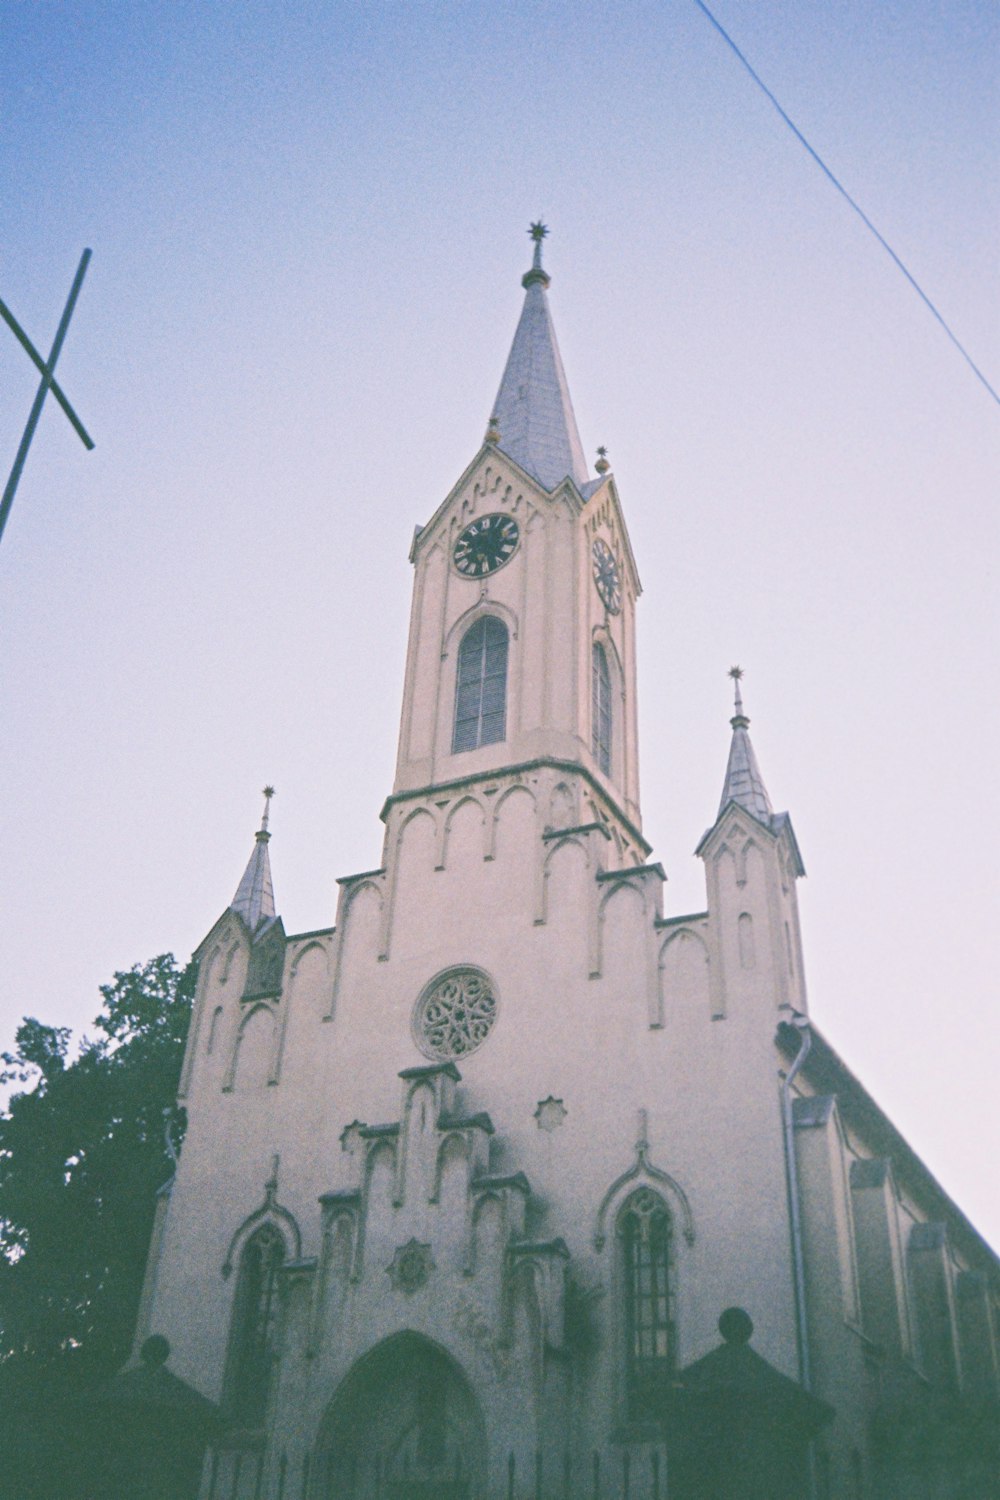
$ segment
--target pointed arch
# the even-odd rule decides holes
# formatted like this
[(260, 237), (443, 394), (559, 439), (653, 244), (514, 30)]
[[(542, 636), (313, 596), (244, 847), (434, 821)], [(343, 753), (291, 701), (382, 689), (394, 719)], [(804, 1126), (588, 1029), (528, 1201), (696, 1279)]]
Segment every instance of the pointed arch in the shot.
[(211, 1015), (205, 1052), (210, 1055), (215, 1047), (224, 1012), (224, 1008), (221, 1004), (214, 1007)]
[(244, 945), (244, 941), (237, 935), (226, 950), (219, 976), (219, 984), (226, 984), (229, 978), (234, 958)]
[(419, 805), (410, 809), (401, 819), (396, 830), (393, 842), (393, 858), (388, 862), (389, 878), (388, 893), (383, 908), (378, 958), (382, 961), (387, 961), (395, 926), (397, 892), (399, 887), (401, 866), (408, 861), (413, 851), (404, 847), (405, 836), (408, 829), (422, 825), (425, 818), (430, 823), (430, 834), (427, 841), (428, 849), (416, 851), (427, 859), (427, 870), (433, 868), (439, 846), (439, 821), (434, 811), (426, 805)]
[(694, 990), (698, 991), (692, 997), (695, 1003), (703, 1001), (711, 1013), (715, 1014), (711, 994), (710, 960), (707, 946), (701, 935), (689, 927), (679, 927), (668, 934), (660, 947), (658, 957), (658, 1000), (660, 1025), (664, 1021), (670, 995), (668, 981), (672, 978), (683, 996)]
[(598, 1209), (594, 1239), (594, 1250), (602, 1250), (606, 1242), (606, 1224), (610, 1213), (616, 1218), (620, 1207), (627, 1197), (641, 1187), (647, 1187), (663, 1196), (669, 1195), (677, 1209), (684, 1238), (689, 1246), (695, 1241), (695, 1227), (688, 1198), (678, 1182), (669, 1174), (653, 1166), (648, 1160), (648, 1144), (643, 1140), (636, 1145), (636, 1162), (615, 1180), (605, 1194)]
[(451, 1493), (455, 1475), (462, 1477), (455, 1489), (478, 1495), (484, 1491), (486, 1459), (486, 1429), (480, 1404), (463, 1367), (443, 1344), (408, 1329), (389, 1336), (361, 1355), (338, 1384), (318, 1429), (316, 1449), (326, 1457), (331, 1494), (374, 1493), (377, 1484), (381, 1493), (396, 1493), (397, 1487), (428, 1494)]
[(454, 621), (445, 634), (442, 655), (447, 656), (460, 643), (469, 628), (479, 620), (487, 616), (492, 616), (505, 625), (511, 640), (517, 640), (519, 627), (517, 614), (508, 606), (495, 599), (483, 600), (478, 601), (466, 610)]
[(649, 1417), (661, 1410), (675, 1362), (675, 1344), (673, 1311), (671, 1215), (662, 1194), (647, 1186), (640, 1186), (629, 1194), (616, 1213), (617, 1281), (619, 1289), (626, 1406), (632, 1420)]
[(441, 828), (440, 843), (436, 868), (441, 869), (446, 868), (452, 828), (457, 817), (466, 807), (473, 806), (479, 810), (482, 831), (485, 839), (487, 824), (486, 810), (479, 798), (469, 792), (460, 798), (448, 811)]
[(627, 879), (612, 880), (601, 896), (598, 902), (595, 942), (591, 965), (591, 978), (601, 977), (604, 966), (604, 933), (607, 908), (611, 902), (627, 891), (638, 897), (644, 916), (648, 915), (646, 891), (644, 884), (638, 879)]
[(505, 1201), (501, 1194), (491, 1190), (478, 1193), (471, 1210), (468, 1249), (465, 1267), (466, 1274), (471, 1275), (483, 1270), (487, 1261), (487, 1251), (492, 1249), (497, 1263), (502, 1265), (507, 1237), (507, 1217)]
[(293, 981), (303, 960), (308, 956), (317, 951), (322, 954), (326, 962), (327, 972), (329, 968), (329, 952), (326, 944), (315, 939), (308, 942), (296, 953), (290, 969), (289, 978)]
[(460, 638), (457, 655), (454, 714), (451, 750), (453, 754), (500, 742), (506, 739), (508, 663), (510, 634), (507, 626), (497, 613), (489, 611), (480, 614)]
[[(212, 950), (210, 957), (200, 965), (192, 1018), (178, 1088), (178, 1098), (183, 1099), (187, 1097), (195, 1061), (199, 1048), (204, 1018), (209, 1006), (209, 998), (215, 983), (215, 975), (222, 953), (221, 943), (217, 942)], [(217, 1004), (210, 1017), (210, 1030), (205, 1052), (211, 1052), (215, 1030), (215, 1022), (221, 1008)]]
[(270, 1019), (270, 1030), (269, 1037), (261, 1040), (269, 1043), (269, 1056), (267, 1057), (266, 1082), (270, 1083), (275, 1081), (274, 1069), (276, 1060), (275, 1047), (277, 1036), (277, 1012), (273, 1004), (262, 1001), (250, 1006), (240, 1020), (234, 1040), (230, 1061), (223, 1084), (223, 1092), (230, 1092), (234, 1090), (238, 1079), (240, 1059), (246, 1036), (257, 1017), (263, 1014)]
[(493, 859), (496, 855), (499, 823), (501, 810), (513, 799), (518, 799), (523, 796), (527, 796), (530, 801), (533, 810), (537, 810), (537, 799), (529, 787), (519, 782), (506, 788), (494, 804), (490, 821), (488, 846), (486, 855), (486, 859)]
[(471, 1139), (460, 1131), (449, 1131), (442, 1139), (436, 1153), (430, 1201), (439, 1202), (443, 1179), (448, 1161), (460, 1158), (465, 1161), (467, 1169), (472, 1157)]
[(570, 847), (578, 849), (583, 853), (584, 867), (589, 871), (591, 867), (591, 853), (588, 841), (576, 834), (568, 833), (566, 836), (553, 840), (540, 866), (536, 866), (539, 872), (539, 881), (534, 925), (543, 925), (548, 921), (550, 904), (549, 891), (549, 883), (554, 863), (560, 852)]
[(263, 1426), (271, 1393), (276, 1355), (279, 1275), (288, 1258), (288, 1244), (276, 1222), (268, 1220), (261, 1223), (243, 1244), (233, 1302), (224, 1386), (223, 1406), (230, 1420), (250, 1429)]
[(611, 676), (607, 653), (602, 642), (596, 639), (592, 642), (591, 663), (591, 750), (600, 771), (607, 776), (611, 776), (612, 762), (612, 742), (614, 718), (612, 696)]
[(273, 1175), (265, 1186), (264, 1202), (243, 1220), (232, 1236), (221, 1271), (224, 1278), (228, 1278), (249, 1236), (265, 1223), (272, 1223), (285, 1238), (287, 1257), (297, 1261), (301, 1256), (301, 1233), (294, 1215), (276, 1200), (277, 1183)]

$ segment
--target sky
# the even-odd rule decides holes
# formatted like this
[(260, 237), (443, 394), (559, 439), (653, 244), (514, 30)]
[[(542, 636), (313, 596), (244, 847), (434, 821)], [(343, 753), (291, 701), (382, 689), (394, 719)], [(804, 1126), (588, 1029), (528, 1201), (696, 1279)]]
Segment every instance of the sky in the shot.
[[(166, 950), (187, 957), (231, 898), (251, 850), (265, 781), (275, 783), (271, 853), (278, 907), (290, 932), (331, 925), (338, 878), (380, 863), (381, 805), (392, 784), (411, 584), (408, 545), (479, 448), (520, 309), (530, 221), (545, 218), (549, 297), (586, 452), (607, 445), (645, 589), (638, 610), (643, 827), (667, 873), (666, 914), (704, 909), (703, 872), (692, 851), (715, 816), (728, 749), (731, 665), (740, 662), (751, 733), (774, 806), (790, 810), (809, 875), (799, 892), (812, 1017), (979, 1229), (1000, 1247), (998, 1068), (997, 528), (1000, 411), (890, 260), (833, 190), (691, 0), (625, 3), (258, 3), (9, 0), (0, 19), (0, 297), (47, 350), (84, 245), (94, 253), (60, 362), (60, 381), (97, 443), (90, 455), (48, 402), (0, 550), (0, 1051), (24, 1014), (86, 1032), (111, 974)], [(843, 0), (832, 6), (715, 0), (714, 10), (796, 122), (928, 292), (994, 386), (1000, 386), (1000, 14), (988, 0)], [(0, 326), (0, 470), (9, 470), (35, 390), (32, 367)]]

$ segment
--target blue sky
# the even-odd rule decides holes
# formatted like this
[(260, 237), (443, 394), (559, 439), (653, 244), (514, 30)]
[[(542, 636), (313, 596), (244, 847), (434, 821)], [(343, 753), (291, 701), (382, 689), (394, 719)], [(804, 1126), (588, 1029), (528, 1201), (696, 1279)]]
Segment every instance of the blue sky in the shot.
[[(902, 278), (810, 162), (690, 0), (603, 8), (586, 4), (36, 4), (7, 5), (0, 21), (0, 295), (46, 348), (83, 245), (95, 253), (61, 363), (61, 380), (98, 443), (88, 456), (54, 407), (45, 412), (0, 552), (2, 822), (0, 1031), (5, 1045), (22, 1013), (85, 1028), (112, 972), (167, 948), (188, 954), (230, 898), (249, 853), (264, 781), (276, 782), (272, 851), (277, 900), (291, 931), (330, 923), (337, 877), (379, 862), (378, 810), (392, 780), (409, 600), (408, 544), (479, 446), (519, 310), (530, 219), (547, 219), (551, 302), (586, 451), (608, 444), (646, 591), (640, 604), (640, 722), (644, 827), (667, 871), (670, 912), (703, 906), (701, 870), (690, 853), (714, 815), (728, 747), (729, 664), (741, 661), (755, 746), (775, 805), (791, 810), (810, 876), (800, 893), (813, 1015), (974, 1221), (1000, 1243), (997, 1160), (996, 576), (1000, 414)], [(798, 6), (718, 0), (715, 10), (804, 131), (926, 287), (995, 384), (1000, 380), (997, 260), (1000, 20), (987, 3)], [(35, 388), (26, 359), (10, 336), (0, 339), (0, 461), (11, 462)]]

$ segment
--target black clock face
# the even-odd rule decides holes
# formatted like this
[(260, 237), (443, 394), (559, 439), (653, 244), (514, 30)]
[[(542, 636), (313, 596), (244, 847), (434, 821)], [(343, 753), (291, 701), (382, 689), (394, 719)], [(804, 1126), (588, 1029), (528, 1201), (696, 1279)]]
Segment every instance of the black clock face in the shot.
[(614, 556), (604, 539), (597, 539), (592, 546), (593, 573), (597, 590), (608, 611), (613, 614), (620, 613), (622, 598), (618, 569)]
[(519, 543), (519, 528), (515, 519), (500, 513), (492, 513), (472, 522), (462, 532), (454, 546), (453, 557), (455, 567), (462, 575), (474, 578), (483, 577), (497, 570), (510, 560)]

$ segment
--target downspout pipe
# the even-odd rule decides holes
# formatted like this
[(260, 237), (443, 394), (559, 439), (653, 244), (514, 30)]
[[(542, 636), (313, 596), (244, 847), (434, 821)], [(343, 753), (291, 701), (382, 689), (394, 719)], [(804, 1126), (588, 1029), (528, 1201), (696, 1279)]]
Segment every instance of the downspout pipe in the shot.
[(805, 1390), (811, 1391), (811, 1374), (805, 1294), (805, 1278), (800, 1199), (796, 1163), (792, 1094), (792, 1085), (811, 1051), (811, 1036), (807, 1017), (797, 1014), (790, 1021), (800, 1032), (799, 1049), (783, 1081), (781, 1091), (787, 1192), (789, 1211), (794, 1289), (799, 1380)]
[[(812, 1040), (807, 1016), (796, 1013), (790, 1022), (800, 1033), (799, 1049), (782, 1083), (781, 1090), (786, 1177), (791, 1243), (799, 1381), (804, 1390), (811, 1392), (812, 1387), (805, 1286), (805, 1274), (800, 1201), (794, 1131), (792, 1085), (811, 1051)], [(816, 1469), (814, 1444), (809, 1442), (809, 1493), (812, 1500), (816, 1497)]]

